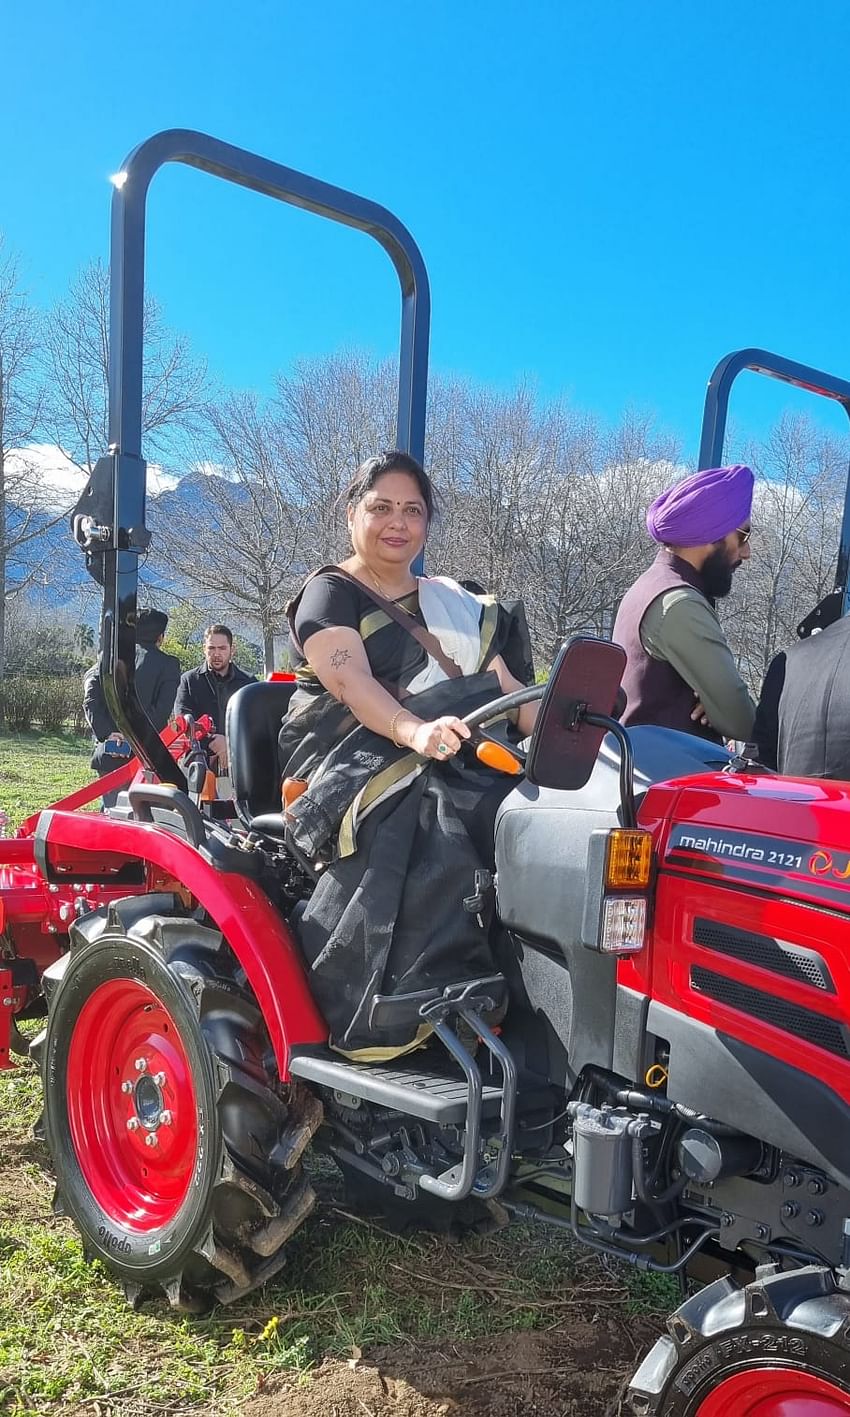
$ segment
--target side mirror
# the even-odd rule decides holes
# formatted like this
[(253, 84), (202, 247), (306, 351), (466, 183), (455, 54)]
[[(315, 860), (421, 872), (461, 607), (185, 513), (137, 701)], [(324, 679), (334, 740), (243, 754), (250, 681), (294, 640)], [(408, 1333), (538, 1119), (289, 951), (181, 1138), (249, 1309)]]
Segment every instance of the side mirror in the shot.
[(567, 641), (558, 653), (532, 736), (526, 763), (526, 777), (532, 784), (571, 791), (583, 788), (589, 779), (610, 724), (592, 721), (599, 718), (609, 719), (617, 706), (621, 680), (626, 666), (625, 650), (613, 642), (579, 636)]

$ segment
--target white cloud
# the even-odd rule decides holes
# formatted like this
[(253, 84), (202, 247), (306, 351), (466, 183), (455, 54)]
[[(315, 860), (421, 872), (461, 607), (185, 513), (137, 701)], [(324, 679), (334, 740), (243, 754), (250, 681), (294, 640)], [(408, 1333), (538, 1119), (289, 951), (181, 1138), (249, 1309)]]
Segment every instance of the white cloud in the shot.
[[(71, 508), (85, 486), (86, 474), (54, 444), (32, 444), (20, 449), (9, 450), (6, 457), (7, 469), (13, 481), (25, 480), (28, 500), (47, 512), (56, 512)], [(164, 471), (160, 464), (150, 463), (147, 470), (148, 495), (154, 497), (166, 490), (173, 490), (179, 482), (179, 477)]]

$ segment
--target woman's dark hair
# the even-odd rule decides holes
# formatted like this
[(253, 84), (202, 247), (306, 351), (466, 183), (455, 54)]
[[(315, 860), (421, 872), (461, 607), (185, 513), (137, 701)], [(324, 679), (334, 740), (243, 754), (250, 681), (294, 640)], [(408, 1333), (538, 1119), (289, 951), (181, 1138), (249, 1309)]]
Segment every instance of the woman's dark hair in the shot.
[(343, 495), (348, 506), (356, 506), (374, 486), (381, 476), (390, 472), (399, 472), (407, 474), (415, 480), (426, 507), (427, 519), (431, 521), (436, 510), (436, 499), (433, 485), (421, 465), (410, 455), (399, 450), (388, 450), (367, 459), (361, 463)]

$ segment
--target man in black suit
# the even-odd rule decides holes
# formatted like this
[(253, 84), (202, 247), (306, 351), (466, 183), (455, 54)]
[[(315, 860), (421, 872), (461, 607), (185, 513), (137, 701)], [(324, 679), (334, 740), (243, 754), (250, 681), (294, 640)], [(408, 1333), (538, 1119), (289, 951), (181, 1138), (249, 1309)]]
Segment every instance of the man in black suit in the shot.
[[(180, 678), (180, 663), (176, 656), (164, 653), (160, 649), (169, 618), (164, 612), (153, 609), (142, 609), (137, 617), (135, 685), (139, 700), (157, 731), (161, 732), (168, 722)], [(84, 676), (84, 714), (96, 742), (90, 766), (102, 777), (113, 771), (129, 756), (129, 746), (117, 730), (107, 707), (100, 679), (101, 655)], [(103, 798), (104, 806), (113, 806), (118, 793), (108, 791)]]
[(760, 761), (786, 775), (829, 778), (850, 781), (850, 615), (777, 655), (768, 668), (757, 710), (753, 735)]

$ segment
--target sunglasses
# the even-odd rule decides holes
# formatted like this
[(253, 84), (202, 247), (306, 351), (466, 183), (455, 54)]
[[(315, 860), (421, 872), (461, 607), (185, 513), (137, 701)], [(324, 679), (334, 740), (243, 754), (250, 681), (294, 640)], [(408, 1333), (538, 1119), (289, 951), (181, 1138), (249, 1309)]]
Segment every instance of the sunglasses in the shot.
[(736, 534), (738, 538), (738, 542), (739, 546), (744, 546), (749, 542), (752, 532), (751, 527), (746, 529), (736, 529)]

